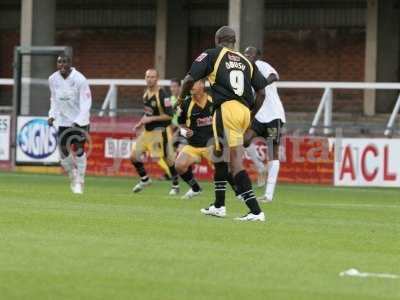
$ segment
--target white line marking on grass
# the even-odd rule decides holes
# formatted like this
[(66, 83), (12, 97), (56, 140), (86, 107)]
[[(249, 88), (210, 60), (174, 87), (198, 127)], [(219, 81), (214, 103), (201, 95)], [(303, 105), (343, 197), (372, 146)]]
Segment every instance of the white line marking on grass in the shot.
[(400, 205), (395, 205), (375, 204), (359, 204), (339, 203), (332, 204), (310, 203), (305, 203), (287, 202), (282, 203), (285, 204), (296, 206), (300, 206), (315, 207), (313, 206), (320, 207), (329, 207), (338, 208), (342, 207), (367, 208), (400, 208)]
[(309, 190), (311, 189), (315, 191), (328, 191), (345, 192), (349, 192), (372, 193), (376, 193), (383, 194), (381, 193), (395, 194), (399, 194), (400, 196), (400, 191), (398, 188), (392, 187), (388, 188), (376, 187), (350, 187), (342, 186), (308, 185), (300, 185), (292, 184), (294, 185), (286, 184), (282, 184), (280, 188), (282, 189), (303, 190)]
[(385, 273), (377, 273), (361, 272), (358, 270), (354, 268), (351, 268), (347, 270), (339, 273), (339, 276), (344, 277), (344, 276), (357, 277), (363, 277), (361, 278), (372, 277), (382, 278), (391, 279), (399, 279), (400, 277), (400, 275)]

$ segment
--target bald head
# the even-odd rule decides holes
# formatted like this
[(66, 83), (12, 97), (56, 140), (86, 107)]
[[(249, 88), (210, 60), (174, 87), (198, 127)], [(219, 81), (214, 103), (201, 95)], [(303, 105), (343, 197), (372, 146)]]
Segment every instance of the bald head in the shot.
[(146, 70), (145, 74), (145, 78), (147, 86), (147, 87), (151, 89), (157, 86), (158, 78), (158, 72), (156, 69), (152, 68)]
[(249, 59), (252, 62), (254, 62), (257, 58), (260, 52), (256, 47), (252, 46), (249, 46), (245, 49), (244, 54), (248, 60)]
[(223, 26), (217, 30), (215, 34), (215, 44), (218, 46), (224, 46), (232, 48), (234, 47), (236, 40), (236, 36), (235, 32), (231, 27), (227, 26)]

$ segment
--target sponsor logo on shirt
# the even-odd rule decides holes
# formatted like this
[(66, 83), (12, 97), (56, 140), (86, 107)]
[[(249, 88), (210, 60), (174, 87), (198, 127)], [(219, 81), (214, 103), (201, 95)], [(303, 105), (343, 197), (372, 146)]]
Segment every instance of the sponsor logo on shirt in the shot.
[(166, 98), (165, 97), (164, 102), (165, 107), (171, 107), (172, 105), (170, 98)]
[(228, 55), (227, 55), (229, 60), (237, 62), (239, 62), (241, 58), (239, 56), (228, 53)]
[(196, 120), (197, 126), (198, 127), (210, 126), (212, 123), (212, 116), (208, 116), (210, 117), (199, 118)]
[(197, 57), (195, 61), (197, 62), (201, 62), (205, 57), (207, 57), (208, 54), (204, 52), (202, 53)]

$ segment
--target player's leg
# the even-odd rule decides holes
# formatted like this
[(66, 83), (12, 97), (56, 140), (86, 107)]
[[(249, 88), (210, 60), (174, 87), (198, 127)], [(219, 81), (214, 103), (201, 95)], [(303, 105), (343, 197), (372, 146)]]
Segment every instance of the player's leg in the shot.
[(171, 189), (169, 193), (169, 195), (173, 196), (179, 194), (179, 176), (175, 168), (175, 157), (176, 155), (173, 149), (172, 140), (172, 135), (171, 130), (168, 126), (162, 133), (162, 145), (163, 151), (162, 155), (166, 158), (166, 161), (168, 165), (172, 180), (172, 184)]
[(175, 168), (180, 176), (190, 187), (189, 191), (181, 199), (189, 199), (199, 195), (202, 191), (198, 183), (194, 177), (191, 166), (195, 163), (198, 162), (198, 158), (192, 150), (193, 147), (189, 146), (185, 146), (179, 153), (176, 161), (175, 162)]
[(279, 154), (279, 149), (281, 137), (281, 121), (276, 119), (273, 126), (277, 130), (272, 130), (273, 132), (268, 139), (270, 146), (268, 147), (272, 148), (272, 153), (269, 152), (268, 162), (267, 164), (268, 174), (266, 188), (264, 197), (259, 198), (259, 201), (264, 202), (271, 202), (273, 199), (275, 189), (278, 177), (280, 167)]
[(59, 127), (58, 132), (58, 136), (60, 156), (61, 157), (60, 161), (61, 165), (69, 177), (70, 181), (70, 187), (72, 192), (74, 192), (74, 188), (76, 175), (76, 169), (74, 165), (73, 155), (71, 150), (70, 145), (67, 144), (69, 135), (69, 131), (70, 127)]
[(257, 186), (259, 187), (264, 186), (264, 185), (266, 181), (266, 172), (267, 170), (264, 163), (260, 157), (257, 150), (256, 146), (252, 141), (255, 137), (259, 136), (258, 129), (259, 129), (256, 125), (255, 127), (256, 120), (253, 120), (251, 127), (246, 130), (244, 138), (244, 145), (247, 153), (256, 168), (258, 175), (257, 182)]
[(164, 179), (169, 179), (167, 180), (171, 179), (171, 175), (168, 164), (167, 163), (165, 159), (164, 158), (160, 158), (157, 162), (157, 163), (160, 167), (164, 173)]
[(84, 126), (82, 127), (78, 127), (74, 128), (73, 136), (71, 138), (72, 143), (76, 146), (76, 165), (77, 171), (75, 185), (75, 193), (83, 193), (83, 190), (87, 165), (87, 158), (84, 147), (87, 140), (89, 130), (89, 126)]
[(266, 179), (266, 174), (267, 170), (265, 166), (258, 153), (256, 145), (252, 142), (245, 150), (247, 154), (256, 168), (258, 177), (257, 178), (257, 186), (260, 187), (264, 186)]
[(228, 129), (227, 138), (229, 147), (230, 163), (230, 169), (234, 178), (235, 184), (238, 192), (242, 199), (250, 210), (249, 214), (237, 219), (244, 221), (265, 221), (265, 216), (260, 207), (253, 191), (250, 179), (243, 165), (244, 145), (245, 132), (250, 124), (250, 113), (249, 109), (237, 101), (231, 101), (229, 102), (225, 102), (222, 106), (222, 113), (224, 122), (224, 126)]
[(143, 163), (141, 160), (141, 156), (146, 150), (147, 146), (147, 141), (149, 133), (147, 132), (142, 132), (139, 136), (132, 148), (130, 159), (133, 165), (141, 179), (131, 190), (135, 193), (142, 191), (144, 187), (145, 187), (151, 184), (151, 180), (146, 171)]
[(241, 145), (237, 145), (239, 146), (230, 147), (230, 165), (234, 178), (238, 193), (249, 209), (250, 210), (249, 214), (237, 219), (245, 221), (256, 220), (264, 221), (265, 217), (257, 201), (254, 193), (252, 187), (250, 179), (243, 165), (243, 161), (244, 147)]
[[(242, 199), (239, 194), (237, 190), (236, 184), (235, 183), (234, 178), (231, 171), (229, 171), (227, 177), (227, 181), (231, 187), (235, 194), (235, 195), (238, 199), (238, 200), (242, 201)], [(229, 168), (229, 165), (228, 166)]]
[(273, 160), (269, 161), (268, 161), (267, 165), (268, 173), (266, 188), (265, 193), (265, 201), (270, 202), (274, 199), (273, 198), (279, 172), (280, 166), (279, 156), (274, 154), (279, 152), (279, 146), (275, 144), (273, 146), (274, 155), (273, 153)]
[(224, 128), (222, 120), (222, 116), (221, 107), (218, 107), (214, 113), (213, 118), (213, 123), (214, 145), (212, 159), (214, 166), (214, 185), (215, 201), (206, 208), (200, 210), (202, 214), (220, 217), (226, 217), (225, 199), (225, 195), (227, 179), (229, 172), (228, 164), (226, 160), (223, 156), (224, 152), (223, 146), (224, 138)]

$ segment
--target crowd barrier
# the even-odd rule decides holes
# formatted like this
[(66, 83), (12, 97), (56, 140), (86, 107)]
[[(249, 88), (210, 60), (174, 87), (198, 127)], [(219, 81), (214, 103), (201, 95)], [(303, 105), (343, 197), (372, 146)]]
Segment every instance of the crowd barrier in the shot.
[[(373, 139), (357, 138), (301, 136), (290, 135), (282, 137), (281, 158), (281, 167), (279, 175), (279, 182), (311, 184), (321, 184), (341, 186), (367, 186), (400, 187), (400, 139)], [(90, 140), (87, 144), (88, 160), (87, 171), (89, 175), (114, 176), (137, 176), (129, 158), (132, 146), (139, 133), (133, 130), (133, 126), (138, 121), (138, 117), (104, 117), (94, 116), (91, 120)], [(56, 141), (57, 133), (56, 128), (47, 126), (47, 117), (22, 116), (17, 119), (17, 132), (15, 157), (17, 170), (61, 173)], [(0, 152), (0, 169), (10, 170), (10, 157), (15, 153), (9, 149), (10, 123), (10, 116), (0, 116), (1, 125), (0, 130), (1, 147)], [(204, 160), (194, 167), (194, 174), (200, 179), (213, 180), (213, 167)], [(163, 176), (163, 172), (159, 166), (148, 157), (144, 157), (149, 174), (155, 178)], [(262, 141), (256, 141), (257, 149), (261, 157), (267, 158), (268, 146)], [(245, 156), (245, 166), (254, 180), (257, 175), (251, 161)]]

